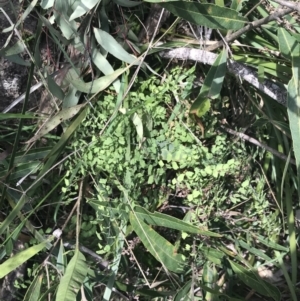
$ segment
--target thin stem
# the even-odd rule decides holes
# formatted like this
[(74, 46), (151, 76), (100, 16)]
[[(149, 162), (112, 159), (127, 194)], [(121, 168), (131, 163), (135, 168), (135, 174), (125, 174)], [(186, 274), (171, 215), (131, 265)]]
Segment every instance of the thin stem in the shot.
[[(227, 132), (249, 142), (262, 148), (283, 160), (287, 161), (287, 156), (282, 153), (281, 153), (265, 144), (264, 144), (253, 138), (245, 134), (228, 128), (222, 125), (221, 124), (221, 128), (225, 130)], [(294, 159), (290, 159), (290, 163), (296, 165), (296, 163)]]

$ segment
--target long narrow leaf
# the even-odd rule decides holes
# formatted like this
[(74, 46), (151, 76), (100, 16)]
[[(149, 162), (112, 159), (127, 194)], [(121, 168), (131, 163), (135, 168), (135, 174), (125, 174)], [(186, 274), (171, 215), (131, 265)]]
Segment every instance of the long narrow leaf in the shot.
[(201, 229), (188, 223), (176, 218), (159, 212), (151, 213), (142, 207), (136, 206), (135, 208), (137, 217), (145, 222), (150, 225), (161, 226), (182, 231), (189, 233), (191, 233), (208, 236), (215, 237), (222, 237), (222, 235), (203, 229)]
[(39, 132), (29, 140), (28, 139), (27, 143), (31, 143), (39, 139), (48, 133), (60, 124), (60, 123), (73, 117), (78, 113), (85, 104), (81, 104), (83, 105), (79, 105), (63, 109), (57, 114), (52, 118), (47, 121)]
[(183, 255), (177, 253), (177, 251), (173, 245), (161, 236), (149, 226), (139, 219), (131, 211), (130, 216), (130, 221), (133, 228), (141, 240), (148, 251), (164, 266), (169, 270), (177, 273), (181, 273), (185, 264), (185, 259)]
[(77, 294), (87, 274), (88, 268), (86, 264), (84, 255), (76, 248), (74, 255), (68, 265), (66, 269), (66, 273), (62, 278), (59, 285), (56, 297), (56, 301), (72, 301), (76, 300)]
[(128, 69), (124, 68), (122, 69), (118, 69), (111, 74), (107, 75), (95, 80), (92, 82), (85, 83), (82, 79), (78, 78), (77, 74), (73, 74), (75, 73), (71, 69), (67, 75), (68, 79), (73, 85), (79, 91), (86, 93), (99, 93), (99, 92), (104, 90), (105, 89), (118, 78), (121, 74), (127, 70)]
[(70, 21), (75, 19), (79, 17), (84, 15), (85, 14), (90, 10), (98, 3), (101, 1), (99, 0), (85, 0), (83, 1), (79, 1), (79, 2), (76, 8), (70, 17)]
[(44, 273), (40, 273), (42, 274), (36, 276), (31, 283), (27, 291), (25, 296), (24, 301), (35, 301), (39, 300), (41, 287), (42, 282)]
[[(96, 48), (96, 45), (93, 50), (92, 55), (93, 62), (101, 72), (103, 72), (104, 75), (108, 75), (113, 73), (114, 71), (113, 67), (111, 65), (108, 61)], [(117, 93), (119, 93), (120, 87), (120, 80), (116, 79), (113, 83), (113, 85)]]
[(298, 299), (295, 291), (295, 287), (292, 282), (290, 278), (289, 271), (288, 273), (287, 268), (285, 264), (282, 259), (283, 258), (282, 254), (277, 251), (275, 251), (275, 255), (277, 259), (282, 271), (285, 278), (287, 284), (289, 288), (291, 295), (293, 301), (298, 301)]
[(47, 243), (46, 241), (41, 243), (18, 253), (4, 262), (4, 263), (0, 265), (0, 279), (6, 276), (6, 275), (14, 270), (39, 252), (44, 248), (46, 247)]
[(300, 76), (300, 47), (298, 44), (297, 47), (293, 50), (292, 55), (292, 66), (293, 76), (288, 86), (288, 113), (290, 126), (293, 142), (294, 152), (297, 164), (298, 178), (300, 177), (300, 82), (299, 84)]
[(25, 115), (20, 113), (0, 113), (0, 120), (15, 119), (38, 119), (40, 118), (35, 116), (31, 113), (26, 113)]
[(210, 107), (210, 99), (216, 99), (220, 94), (224, 79), (227, 69), (227, 51), (224, 49), (218, 56), (209, 71), (202, 86), (199, 94), (197, 98), (191, 107), (190, 112), (197, 115), (199, 117), (203, 116), (207, 111)]
[(158, 3), (163, 7), (170, 11), (175, 15), (195, 24), (215, 29), (224, 29), (237, 30), (243, 27), (247, 19), (239, 15), (235, 10), (211, 4), (201, 4), (197, 2), (177, 1), (179, 2)]
[(112, 36), (106, 32), (100, 29), (96, 28), (94, 28), (95, 37), (98, 43), (108, 52), (118, 59), (129, 64), (139, 64), (137, 58), (127, 52)]
[(279, 289), (268, 282), (259, 277), (257, 273), (253, 271), (250, 270), (250, 271), (246, 269), (240, 265), (234, 262), (229, 260), (231, 266), (233, 270), (242, 281), (247, 285), (262, 295), (271, 297), (275, 300), (277, 301), (281, 300), (281, 295)]

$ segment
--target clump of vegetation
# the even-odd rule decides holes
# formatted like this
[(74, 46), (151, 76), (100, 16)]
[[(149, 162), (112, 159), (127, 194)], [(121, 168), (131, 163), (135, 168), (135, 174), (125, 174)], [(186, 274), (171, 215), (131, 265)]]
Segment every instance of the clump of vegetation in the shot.
[[(204, 229), (213, 229), (224, 236), (221, 241), (228, 244), (237, 239), (243, 243), (257, 235), (278, 239), (281, 227), (278, 213), (269, 195), (264, 191), (265, 179), (261, 176), (259, 166), (254, 163), (255, 154), (249, 156), (243, 142), (238, 141), (228, 144), (229, 139), (227, 134), (219, 131), (213, 117), (206, 119), (214, 124), (210, 128), (209, 138), (200, 139), (196, 136), (201, 137), (199, 126), (188, 114), (188, 102), (181, 95), (191, 95), (193, 86), (189, 84), (195, 73), (194, 69), (186, 70), (174, 67), (166, 77), (163, 86), (155, 75), (146, 80), (139, 80), (125, 99), (120, 110), (124, 113), (115, 116), (105, 134), (100, 135), (110, 117), (115, 113), (117, 99), (110, 91), (104, 94), (102, 100), (98, 101), (93, 109), (89, 109), (87, 116), (74, 136), (69, 150), (76, 151), (76, 155), (67, 160), (64, 168), (66, 172), (65, 184), (62, 190), (65, 194), (65, 201), (71, 200), (73, 185), (83, 177), (87, 178), (94, 190), (88, 198), (88, 202), (96, 211), (96, 217), (93, 223), (98, 225), (98, 252), (108, 258), (117, 251), (115, 247), (120, 239), (115, 228), (119, 229), (128, 222), (128, 214), (133, 207), (140, 206), (152, 212), (156, 210), (180, 218), (187, 218), (194, 226)], [(176, 242), (178, 249), (188, 258), (187, 262), (193, 262), (197, 265), (204, 260), (212, 259), (203, 250), (214, 249), (220, 245), (220, 239), (211, 239), (203, 243), (200, 238), (186, 234), (184, 239), (178, 238), (177, 231), (158, 229), (159, 234)], [(190, 257), (192, 248), (196, 244), (200, 255)], [(177, 114), (169, 110), (178, 104)], [(218, 260), (216, 271), (222, 268), (222, 262)], [(150, 267), (140, 258), (145, 269)], [(131, 227), (127, 233), (133, 235)], [(182, 85), (178, 86), (179, 77)], [(115, 218), (111, 219), (112, 211)]]
[[(2, 120), (15, 119), (19, 126), (4, 124), (0, 130), (3, 151), (0, 155), (1, 198), (0, 203), (1, 213), (0, 278), (4, 278), (0, 298), (5, 298), (3, 291), (14, 283), (14, 292), (26, 300), (105, 300), (249, 300), (254, 295), (267, 300), (298, 300), (297, 245), (298, 233), (294, 216), (298, 207), (299, 135), (297, 109), (299, 85), (298, 77), (299, 29), (296, 17), (283, 10), (273, 15), (276, 5), (257, 2), (254, 7), (247, 1), (218, 1), (218, 5), (194, 2), (169, 2), (153, 5), (129, 1), (74, 3), (41, 1), (40, 8), (34, 1), (24, 12), (24, 19), (33, 9), (40, 20), (37, 31), (29, 38), (35, 45), (18, 42), (11, 47), (8, 40), (0, 54), (13, 61), (28, 65), (27, 56), (17, 56), (25, 49), (32, 65), (28, 78), (27, 93), (21, 114), (1, 114)], [(45, 79), (40, 69), (43, 61), (37, 50), (41, 38), (62, 51), (65, 62), (64, 67)], [(28, 98), (31, 81), (34, 76), (34, 66), (39, 68), (35, 71), (50, 91), (34, 114), (29, 113)], [(141, 27), (136, 18), (153, 9), (165, 19), (161, 6), (178, 18), (170, 28), (166, 20), (162, 29), (157, 19)], [(193, 52), (189, 59), (197, 57), (198, 63), (174, 61), (170, 63), (164, 59), (169, 51), (178, 49), (182, 51), (178, 58)], [(15, 248), (24, 228), (33, 236), (21, 242), (22, 251), (16, 256)], [(200, 44), (202, 50), (219, 50), (221, 43), (210, 44), (216, 39), (225, 42), (224, 48), (216, 53), (197, 53)], [(214, 38), (202, 43), (204, 32), (202, 26), (210, 27)], [(25, 280), (16, 282), (12, 272), (23, 270)], [(138, 28), (145, 28), (155, 36), (138, 37)], [(207, 18), (195, 17), (195, 11), (207, 12)], [(277, 18), (284, 18), (287, 25), (277, 23)], [(193, 50), (181, 48), (196, 43)], [(13, 136), (11, 146), (6, 143)]]

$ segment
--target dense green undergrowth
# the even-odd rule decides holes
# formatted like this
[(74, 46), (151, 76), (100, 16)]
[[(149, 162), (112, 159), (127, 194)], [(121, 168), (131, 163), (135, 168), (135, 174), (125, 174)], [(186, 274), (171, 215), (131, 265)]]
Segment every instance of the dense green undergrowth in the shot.
[[(0, 236), (0, 275), (2, 288), (10, 282), (3, 278), (21, 266), (26, 267), (25, 280), (19, 279), (17, 285), (19, 299), (32, 301), (43, 300), (70, 301), (77, 300), (205, 300), (209, 301), (234, 300), (296, 300), (299, 294), (298, 247), (298, 226), (295, 220), (299, 211), (298, 191), (299, 173), (299, 80), (299, 18), (295, 13), (272, 16), (277, 4), (273, 1), (218, 1), (214, 4), (180, 1), (159, 4), (173, 14), (162, 28), (156, 24), (158, 34), (151, 43), (141, 44), (137, 36), (144, 13), (152, 12), (153, 4), (123, 0), (103, 1), (50, 1), (33, 1), (15, 27), (11, 26), (7, 31), (17, 30), (31, 10), (40, 21), (32, 38), (34, 45), (19, 42), (11, 46), (8, 41), (1, 53), (6, 59), (31, 65), (27, 87), (29, 92), (35, 70), (53, 97), (53, 110), (46, 116), (38, 109), (36, 113), (30, 113), (26, 96), (21, 114), (0, 113), (4, 123), (0, 130), (2, 152), (0, 160), (1, 211)], [(43, 77), (56, 54), (48, 54), (47, 66), (43, 66), (39, 46), (44, 38), (58, 52), (62, 51), (65, 68), (61, 85)], [(163, 53), (183, 47), (211, 50), (212, 45), (216, 60), (209, 65), (198, 57), (198, 62), (165, 61)], [(16, 242), (23, 229), (33, 236), (22, 245), (23, 252), (13, 253)], [(229, 59), (239, 63), (238, 68), (229, 72)], [(287, 99), (271, 93), (275, 86)], [(210, 38), (202, 44), (209, 27), (213, 30)], [(52, 234), (57, 234), (57, 228), (62, 229), (62, 236), (56, 239)], [(25, 62), (24, 48), (31, 60)], [(207, 17), (200, 19), (196, 9)], [(227, 42), (216, 46), (215, 40)], [(255, 81), (249, 82), (248, 72)]]
[[(243, 252), (253, 244), (258, 247), (260, 243), (255, 243), (257, 235), (274, 242), (278, 241), (281, 227), (279, 211), (267, 189), (265, 179), (258, 164), (255, 160), (259, 153), (246, 149), (244, 142), (234, 140), (227, 134), (219, 130), (218, 123), (215, 117), (219, 106), (217, 100), (205, 118), (204, 126), (210, 130), (205, 133), (205, 137), (201, 139), (201, 131), (194, 119), (189, 117), (188, 111), (192, 96), (194, 69), (175, 68), (166, 76), (163, 85), (155, 75), (146, 80), (139, 79), (126, 98), (119, 113), (115, 115), (108, 128), (104, 131), (107, 121), (115, 112), (117, 98), (111, 90), (107, 91), (88, 113), (70, 144), (70, 151), (76, 151), (74, 156), (67, 160), (64, 166), (65, 180), (62, 190), (64, 196), (63, 200), (67, 203), (73, 199), (79, 180), (84, 176), (93, 188), (86, 200), (95, 211), (91, 213), (93, 229), (86, 237), (86, 231), (82, 230), (82, 244), (88, 243), (92, 237), (97, 237), (97, 242), (93, 242), (98, 253), (109, 258), (115, 258), (118, 251), (120, 229), (129, 222), (129, 212), (136, 206), (141, 206), (151, 212), (158, 211), (188, 221), (197, 227), (224, 235), (222, 239), (208, 238), (203, 241), (202, 236), (192, 236), (187, 233), (180, 235), (177, 231), (159, 227), (155, 229), (164, 237), (177, 246), (178, 251), (186, 256), (185, 277), (190, 279), (189, 265), (193, 263), (198, 266), (195, 281), (201, 281), (202, 265), (213, 268), (215, 278), (223, 269), (225, 254), (219, 248), (232, 245), (241, 251), (231, 256), (242, 256)], [(135, 249), (137, 261), (133, 260), (132, 264), (136, 269), (139, 262), (146, 271), (154, 264), (153, 259), (141, 256), (143, 246), (138, 242)], [(137, 239), (129, 226), (125, 235), (130, 241)], [(249, 265), (254, 263), (255, 254), (249, 255)], [(232, 286), (236, 287), (235, 280), (231, 278)], [(154, 274), (147, 277), (149, 282)], [(120, 265), (120, 271), (126, 267)], [(161, 275), (160, 280), (167, 280)]]

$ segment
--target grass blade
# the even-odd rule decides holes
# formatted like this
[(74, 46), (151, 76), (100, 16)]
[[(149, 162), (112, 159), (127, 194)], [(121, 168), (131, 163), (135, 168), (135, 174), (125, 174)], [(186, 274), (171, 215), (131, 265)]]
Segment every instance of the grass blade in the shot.
[(245, 268), (238, 264), (234, 262), (229, 260), (231, 266), (233, 270), (242, 281), (247, 285), (259, 293), (265, 296), (269, 296), (273, 298), (273, 299), (277, 301), (281, 300), (281, 295), (279, 289), (274, 286), (270, 283), (262, 279), (258, 276), (256, 272), (250, 270), (246, 270)]
[(47, 241), (41, 243), (18, 253), (4, 262), (4, 263), (0, 265), (0, 279), (4, 277), (11, 272), (21, 265), (29, 259), (31, 258), (47, 246)]
[(39, 300), (41, 287), (44, 274), (40, 273), (42, 274), (36, 276), (31, 283), (27, 291), (25, 296), (24, 301), (37, 301)]
[(198, 227), (192, 225), (174, 217), (164, 214), (158, 212), (152, 213), (141, 207), (137, 206), (135, 208), (136, 212), (135, 213), (138, 219), (146, 222), (146, 223), (150, 225), (161, 226), (169, 228), (187, 232), (187, 233), (191, 233), (208, 236), (215, 237), (222, 237), (222, 235), (203, 229), (201, 229)]
[(179, 273), (183, 271), (183, 267), (185, 263), (184, 256), (177, 253), (177, 251), (173, 245), (161, 236), (149, 226), (141, 220), (131, 212), (130, 215), (130, 221), (133, 228), (141, 240), (148, 251), (160, 262), (168, 269), (174, 272)]

